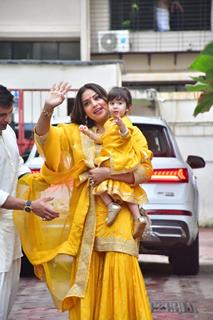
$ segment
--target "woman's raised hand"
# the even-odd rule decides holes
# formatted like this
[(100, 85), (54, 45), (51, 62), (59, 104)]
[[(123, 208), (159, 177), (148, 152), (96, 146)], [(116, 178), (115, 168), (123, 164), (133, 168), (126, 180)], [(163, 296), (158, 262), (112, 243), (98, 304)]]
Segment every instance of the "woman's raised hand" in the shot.
[(47, 96), (45, 101), (45, 105), (50, 107), (54, 108), (61, 104), (64, 100), (65, 99), (65, 95), (71, 88), (71, 86), (66, 82), (61, 82), (57, 84), (55, 84), (53, 85), (48, 95)]
[(65, 98), (65, 94), (70, 90), (71, 86), (66, 82), (61, 82), (57, 84), (54, 84), (53, 86), (46, 97), (44, 106), (38, 121), (35, 127), (35, 131), (37, 135), (42, 136), (46, 134), (49, 130), (50, 126), (50, 121), (55, 107), (59, 105), (63, 102)]

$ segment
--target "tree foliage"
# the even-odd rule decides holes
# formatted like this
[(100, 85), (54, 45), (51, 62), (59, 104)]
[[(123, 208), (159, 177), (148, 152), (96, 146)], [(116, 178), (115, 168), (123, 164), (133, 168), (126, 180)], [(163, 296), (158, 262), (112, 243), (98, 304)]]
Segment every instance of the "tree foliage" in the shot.
[(213, 105), (213, 42), (210, 42), (201, 52), (199, 55), (193, 62), (189, 68), (190, 70), (203, 72), (205, 74), (202, 76), (191, 78), (195, 81), (195, 85), (187, 85), (187, 90), (189, 91), (193, 91), (193, 92), (197, 91), (201, 92), (200, 98), (199, 98), (193, 114), (195, 116), (196, 116), (200, 113), (208, 112)]

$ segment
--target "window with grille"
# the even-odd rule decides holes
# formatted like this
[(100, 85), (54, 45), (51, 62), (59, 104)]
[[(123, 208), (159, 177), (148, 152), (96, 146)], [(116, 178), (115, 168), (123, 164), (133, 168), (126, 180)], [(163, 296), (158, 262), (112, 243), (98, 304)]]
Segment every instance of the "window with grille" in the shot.
[(4, 59), (8, 60), (12, 59), (14, 60), (18, 59), (47, 60), (80, 60), (80, 41), (72, 42), (42, 42), (35, 42), (11, 41), (13, 42), (5, 41), (0, 41), (0, 59)]
[(114, 30), (119, 30), (126, 29), (134, 31), (141, 30), (151, 30), (160, 31), (157, 26), (157, 19), (156, 8), (168, 6), (169, 8), (169, 30), (164, 31), (168, 31), (207, 30), (211, 30), (211, 0), (179, 0), (180, 7), (179, 8), (172, 5), (173, 0), (110, 0), (110, 7), (111, 29)]

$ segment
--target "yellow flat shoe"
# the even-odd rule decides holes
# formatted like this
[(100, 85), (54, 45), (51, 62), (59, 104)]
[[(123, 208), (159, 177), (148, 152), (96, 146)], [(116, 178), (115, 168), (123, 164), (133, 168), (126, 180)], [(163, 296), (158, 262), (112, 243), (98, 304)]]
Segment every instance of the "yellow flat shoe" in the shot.
[(106, 224), (109, 226), (113, 224), (118, 214), (121, 209), (121, 206), (119, 204), (112, 202), (108, 205), (108, 216), (106, 220)]
[(141, 217), (136, 220), (135, 219), (134, 226), (133, 237), (134, 239), (141, 238), (143, 234), (144, 230), (146, 226), (146, 219), (143, 217)]

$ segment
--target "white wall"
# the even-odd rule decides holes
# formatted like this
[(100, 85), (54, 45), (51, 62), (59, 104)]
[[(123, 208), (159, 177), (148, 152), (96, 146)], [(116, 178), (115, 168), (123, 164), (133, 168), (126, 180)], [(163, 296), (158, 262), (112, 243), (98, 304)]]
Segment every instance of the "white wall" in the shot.
[(109, 5), (109, 1), (103, 0), (92, 0), (90, 2), (91, 32), (91, 51), (94, 52), (98, 52), (98, 31), (102, 31), (109, 30), (110, 28), (110, 16)]
[(183, 155), (184, 159), (186, 159), (188, 155), (197, 155), (203, 157), (206, 162), (206, 167), (201, 169), (195, 169), (193, 173), (197, 176), (200, 196), (200, 214), (199, 221), (200, 225), (213, 225), (213, 193), (211, 183), (212, 185), (213, 169), (213, 108), (208, 112), (201, 114), (196, 117), (193, 116), (193, 113), (198, 95), (191, 93), (180, 93), (162, 93), (158, 95), (160, 102), (160, 112), (162, 117), (168, 121), (176, 137), (180, 149)]
[[(39, 65), (33, 64), (0, 64), (1, 84), (11, 89), (44, 89), (48, 90), (53, 84), (61, 81), (65, 81), (70, 83), (73, 89), (77, 89), (86, 83), (91, 82), (95, 82), (102, 86), (107, 90), (113, 86), (117, 86), (121, 85), (121, 75), (120, 64), (109, 64), (92, 65), (84, 64), (43, 64)], [(41, 111), (47, 91), (42, 91), (34, 92), (28, 91), (24, 91), (24, 122), (36, 122)], [(55, 116), (59, 117), (67, 115), (67, 108), (66, 102), (58, 108), (54, 114)], [(14, 111), (15, 121), (18, 122), (18, 110), (15, 105)], [(68, 97), (75, 97), (75, 92), (69, 92)]]
[(1, 81), (3, 80), (4, 85), (10, 88), (36, 88), (49, 88), (55, 83), (61, 81), (68, 81), (74, 88), (78, 88), (84, 84), (88, 82), (96, 82), (103, 86), (103, 87), (107, 89), (114, 85), (121, 85), (121, 76), (120, 65), (115, 63), (93, 65), (83, 64), (60, 64), (39, 64), (41, 65), (33, 64), (0, 64)]
[(200, 114), (196, 117), (193, 116), (193, 112), (195, 108), (199, 95), (196, 91), (195, 93), (191, 92), (167, 92), (169, 93), (161, 92), (163, 93), (158, 93), (157, 97), (160, 102), (161, 112), (161, 117), (166, 117), (168, 122), (184, 122), (182, 123), (190, 122), (195, 123), (208, 122), (213, 121), (213, 108), (208, 112)]
[(197, 178), (198, 185), (200, 197), (199, 212), (199, 221), (200, 225), (213, 225), (213, 191), (212, 187), (213, 167), (213, 134), (210, 136), (189, 136), (189, 137), (181, 135), (182, 136), (176, 135), (178, 145), (183, 155), (184, 159), (186, 159), (188, 155), (197, 155), (203, 157), (206, 162), (205, 168), (199, 169), (194, 169), (194, 172)]
[(64, 38), (80, 37), (80, 1), (70, 0), (62, 0), (58, 1), (48, 0), (21, 0), (17, 1), (13, 0), (0, 0), (0, 39), (9, 38), (25, 38), (30, 37), (45, 38), (66, 37)]

